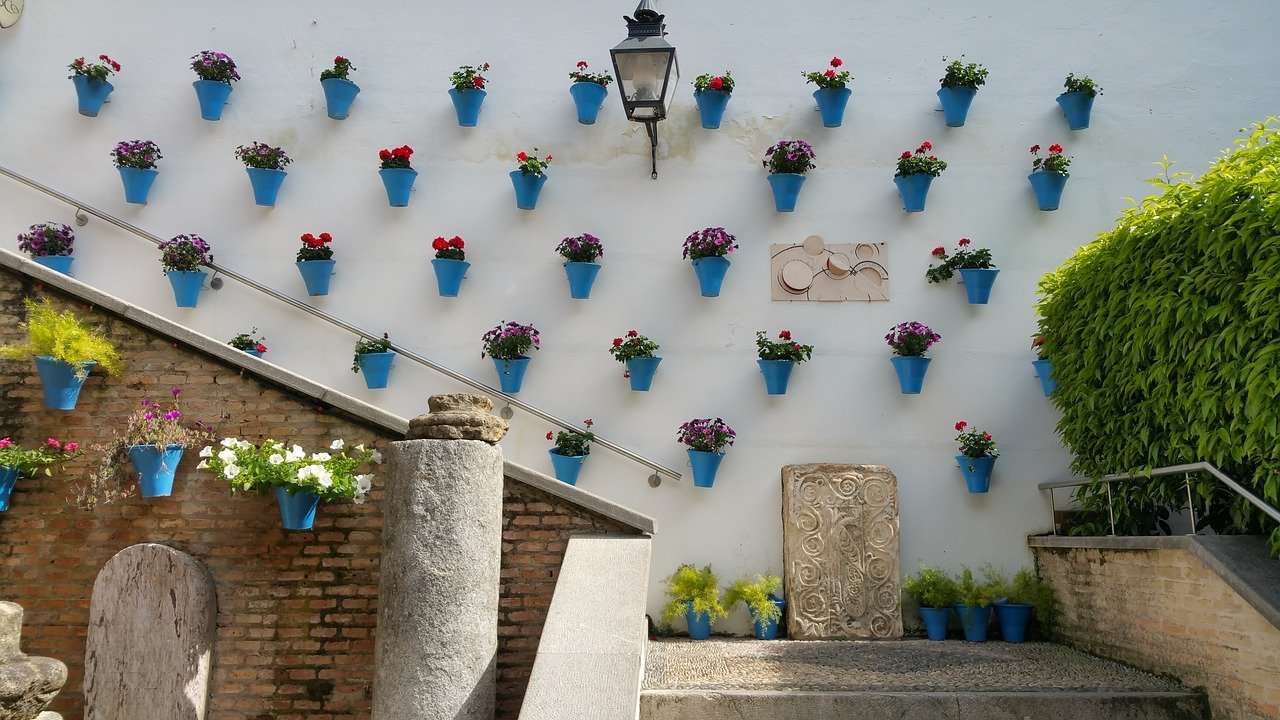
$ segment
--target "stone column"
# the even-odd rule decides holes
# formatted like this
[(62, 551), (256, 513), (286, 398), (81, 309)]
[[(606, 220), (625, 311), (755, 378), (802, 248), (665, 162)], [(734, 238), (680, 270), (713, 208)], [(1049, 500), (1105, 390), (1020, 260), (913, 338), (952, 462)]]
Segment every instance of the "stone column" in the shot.
[(491, 414), (492, 402), (481, 395), (446, 395), (429, 398), (430, 414), (412, 420), (408, 440), (391, 444), (385, 494), (372, 720), (492, 720), (495, 702), (498, 604), (502, 522), (503, 461), (497, 442), (506, 434), (507, 422)]

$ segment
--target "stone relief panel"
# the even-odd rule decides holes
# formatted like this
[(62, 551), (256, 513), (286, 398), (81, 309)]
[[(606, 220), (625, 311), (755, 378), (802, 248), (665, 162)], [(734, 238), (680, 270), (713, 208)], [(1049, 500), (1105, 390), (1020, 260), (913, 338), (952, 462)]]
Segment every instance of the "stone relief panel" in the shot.
[(861, 243), (827, 244), (821, 236), (812, 235), (799, 244), (774, 244), (770, 246), (771, 299), (775, 301), (816, 301), (820, 302), (873, 301), (887, 301), (889, 297), (889, 277), (884, 243)]

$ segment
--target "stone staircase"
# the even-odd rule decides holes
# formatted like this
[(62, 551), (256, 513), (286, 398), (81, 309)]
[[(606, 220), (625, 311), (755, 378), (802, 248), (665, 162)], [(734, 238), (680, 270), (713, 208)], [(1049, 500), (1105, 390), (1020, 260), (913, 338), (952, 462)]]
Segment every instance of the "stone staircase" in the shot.
[(56, 712), (41, 712), (58, 693), (67, 680), (67, 668), (62, 662), (51, 658), (28, 656), (20, 651), (23, 609), (15, 603), (0, 601), (0, 720), (62, 720)]

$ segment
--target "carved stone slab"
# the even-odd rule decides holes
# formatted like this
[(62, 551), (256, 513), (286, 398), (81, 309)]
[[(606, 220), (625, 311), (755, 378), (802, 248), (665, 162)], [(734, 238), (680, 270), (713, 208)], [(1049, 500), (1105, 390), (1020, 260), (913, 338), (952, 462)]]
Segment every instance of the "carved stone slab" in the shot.
[(887, 467), (877, 465), (811, 464), (782, 467), (785, 589), (788, 633), (792, 639), (875, 639), (898, 638), (903, 634), (900, 605), (898, 496), (896, 477)]
[(171, 720), (201, 720), (205, 717), (211, 660), (216, 628), (216, 595), (212, 578), (203, 563), (178, 550), (159, 544), (136, 544), (118, 552), (101, 570), (93, 586), (85, 665), (85, 720), (138, 720), (148, 718)]

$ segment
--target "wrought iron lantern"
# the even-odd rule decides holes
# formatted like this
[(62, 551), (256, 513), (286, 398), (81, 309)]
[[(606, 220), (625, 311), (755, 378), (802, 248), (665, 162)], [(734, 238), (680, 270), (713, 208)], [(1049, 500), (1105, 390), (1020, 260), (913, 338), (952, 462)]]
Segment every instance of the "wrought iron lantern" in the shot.
[(675, 48), (665, 40), (666, 28), (663, 15), (657, 12), (653, 0), (641, 0), (632, 17), (624, 17), (628, 31), (628, 37), (613, 48), (610, 52), (626, 116), (629, 120), (644, 124), (651, 144), (652, 178), (656, 180), (657, 123), (666, 118), (674, 92), (679, 84), (679, 70)]

